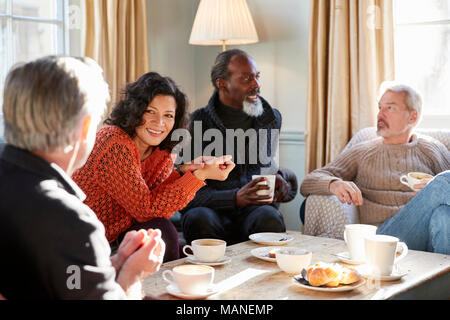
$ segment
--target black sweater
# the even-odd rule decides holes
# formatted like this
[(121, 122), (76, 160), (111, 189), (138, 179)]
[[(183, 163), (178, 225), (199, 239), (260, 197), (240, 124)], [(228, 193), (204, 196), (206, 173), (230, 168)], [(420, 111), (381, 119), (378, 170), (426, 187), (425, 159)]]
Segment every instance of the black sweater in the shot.
[[(260, 97), (263, 104), (264, 111), (262, 115), (252, 119), (254, 132), (248, 140), (246, 138), (245, 155), (237, 151), (238, 144), (235, 140), (233, 159), (236, 166), (225, 181), (207, 180), (207, 185), (198, 191), (194, 198), (182, 212), (194, 207), (207, 207), (218, 210), (223, 209), (229, 210), (236, 209), (235, 196), (237, 191), (252, 180), (252, 175), (280, 173), (290, 186), (290, 192), (283, 202), (291, 201), (297, 193), (297, 180), (294, 173), (288, 169), (280, 170), (272, 157), (278, 147), (278, 139), (282, 121), (281, 114), (277, 109), (273, 109), (264, 99)], [(227, 128), (219, 115), (217, 109), (220, 103), (217, 90), (211, 98), (207, 106), (192, 113), (190, 119), (191, 141), (192, 159), (202, 155), (220, 156), (231, 152), (230, 141), (227, 136)], [(224, 145), (221, 151), (210, 147), (217, 140), (201, 139), (209, 129), (219, 129), (224, 143), (217, 145)], [(249, 161), (249, 157), (253, 156), (258, 153), (257, 162)], [(275, 143), (272, 147), (271, 142), (272, 135)], [(264, 137), (268, 143), (263, 143)], [(197, 149), (201, 154), (195, 153)]]
[(35, 300), (50, 299), (126, 299), (125, 293), (115, 280), (116, 273), (110, 261), (110, 248), (105, 236), (105, 229), (92, 210), (81, 202), (86, 197), (73, 181), (58, 167), (24, 150), (8, 145), (0, 146), (0, 251), (2, 255), (0, 266), (0, 293), (7, 299)]

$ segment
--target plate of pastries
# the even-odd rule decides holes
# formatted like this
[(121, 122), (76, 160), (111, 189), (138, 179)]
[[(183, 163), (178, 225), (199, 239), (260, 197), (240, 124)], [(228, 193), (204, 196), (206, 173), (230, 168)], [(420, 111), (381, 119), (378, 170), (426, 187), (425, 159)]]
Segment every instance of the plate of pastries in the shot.
[(329, 263), (319, 262), (310, 266), (306, 269), (303, 269), (301, 274), (294, 276), (295, 283), (300, 286), (311, 290), (333, 292), (340, 292), (353, 290), (365, 284), (365, 280), (361, 276), (354, 268), (344, 266), (334, 263)]

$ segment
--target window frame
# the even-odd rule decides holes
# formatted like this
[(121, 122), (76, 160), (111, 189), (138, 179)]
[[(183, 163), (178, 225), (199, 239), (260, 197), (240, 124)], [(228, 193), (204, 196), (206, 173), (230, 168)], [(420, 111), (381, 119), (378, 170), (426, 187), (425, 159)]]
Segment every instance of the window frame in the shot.
[[(13, 25), (14, 21), (23, 21), (43, 23), (56, 26), (57, 30), (56, 46), (57, 50), (53, 53), (56, 55), (68, 55), (70, 51), (69, 26), (69, 0), (57, 0), (57, 17), (53, 19), (36, 17), (24, 16), (13, 14), (13, 4), (14, 0), (5, 0), (6, 6), (6, 12), (0, 12), (0, 18), (5, 19), (6, 21), (6, 61), (1, 62), (6, 64), (6, 70), (8, 70), (16, 63), (14, 55), (13, 30)], [(3, 130), (3, 119), (2, 108), (0, 108), (0, 121), (2, 122), (0, 125), (0, 143), (2, 142), (4, 133)], [(2, 92), (0, 98), (0, 105), (2, 105), (3, 88), (0, 88)]]
[[(394, 49), (396, 46), (398, 33), (397, 32), (398, 28), (417, 27), (423, 27), (435, 25), (450, 25), (450, 18), (446, 19), (424, 20), (417, 20), (413, 22), (397, 22), (396, 12), (397, 4), (394, 4), (394, 10), (393, 14), (394, 20)], [(423, 113), (421, 122), (418, 127), (421, 128), (449, 129), (450, 117), (450, 113), (428, 114)], [(447, 102), (450, 104), (450, 101)]]

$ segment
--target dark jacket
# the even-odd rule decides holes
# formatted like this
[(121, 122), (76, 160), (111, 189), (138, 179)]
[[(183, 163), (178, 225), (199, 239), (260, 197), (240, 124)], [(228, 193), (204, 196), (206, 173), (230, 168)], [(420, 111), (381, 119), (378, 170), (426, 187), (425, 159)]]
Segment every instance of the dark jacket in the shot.
[(115, 271), (110, 262), (110, 248), (104, 235), (104, 228), (90, 208), (81, 202), (86, 196), (65, 173), (62, 169), (24, 150), (8, 145), (0, 145), (0, 152), (0, 293), (7, 299), (113, 299), (126, 298), (123, 290), (115, 281)]
[[(223, 209), (228, 210), (236, 209), (235, 200), (235, 196), (237, 191), (252, 180), (252, 175), (267, 174), (266, 172), (261, 173), (261, 169), (275, 168), (271, 174), (280, 173), (290, 185), (289, 194), (283, 202), (291, 201), (296, 195), (298, 186), (295, 174), (289, 170), (279, 170), (276, 163), (271, 159), (273, 154), (277, 151), (278, 143), (273, 146), (271, 144), (272, 135), (278, 135), (281, 128), (282, 118), (280, 113), (277, 109), (273, 109), (264, 99), (260, 97), (264, 110), (263, 114), (254, 120), (253, 128), (256, 133), (252, 138), (246, 140), (246, 159), (245, 163), (236, 163), (238, 153), (234, 147), (234, 156), (233, 160), (237, 165), (230, 173), (226, 181), (206, 180), (207, 185), (198, 191), (194, 198), (182, 212), (194, 207), (208, 207), (219, 210)], [(197, 120), (201, 122), (201, 136), (203, 136), (208, 129), (219, 129), (223, 138), (223, 150), (215, 150), (209, 155), (219, 156), (231, 153), (225, 148), (230, 145), (230, 140), (226, 138), (227, 134), (226, 129), (222, 121), (218, 116), (216, 110), (216, 106), (218, 103), (218, 92), (216, 91), (210, 99), (207, 106), (192, 113), (190, 119), (191, 145), (192, 159), (204, 154), (205, 149), (215, 141), (205, 141), (198, 136), (199, 133), (198, 126), (196, 131), (194, 124)], [(264, 157), (257, 157), (257, 163), (248, 161), (248, 157), (256, 152)], [(266, 142), (261, 140), (263, 132)], [(277, 142), (278, 136), (274, 136), (274, 141)], [(201, 154), (195, 153), (196, 150), (201, 152)], [(260, 131), (260, 129), (266, 129), (266, 131)], [(200, 140), (202, 145), (198, 146)], [(260, 151), (261, 147), (266, 149)], [(274, 204), (277, 208), (279, 204)]]

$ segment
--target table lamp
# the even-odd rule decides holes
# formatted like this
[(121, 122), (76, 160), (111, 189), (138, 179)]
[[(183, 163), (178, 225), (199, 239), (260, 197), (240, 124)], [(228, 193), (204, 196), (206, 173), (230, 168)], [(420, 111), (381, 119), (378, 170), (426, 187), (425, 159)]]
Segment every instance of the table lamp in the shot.
[(222, 45), (222, 50), (226, 51), (226, 45), (236, 45), (249, 44), (258, 42), (258, 36), (246, 0), (201, 0), (195, 17), (189, 41), (189, 44), (196, 45)]

